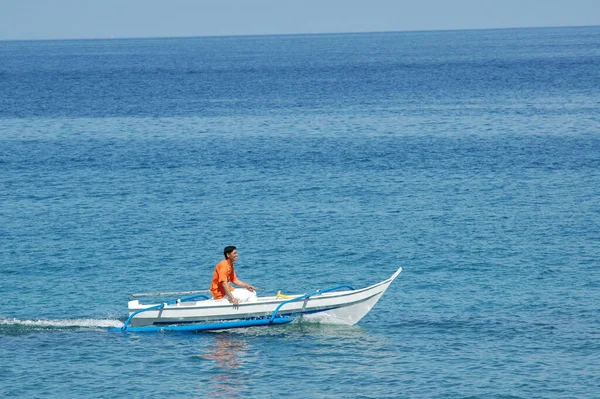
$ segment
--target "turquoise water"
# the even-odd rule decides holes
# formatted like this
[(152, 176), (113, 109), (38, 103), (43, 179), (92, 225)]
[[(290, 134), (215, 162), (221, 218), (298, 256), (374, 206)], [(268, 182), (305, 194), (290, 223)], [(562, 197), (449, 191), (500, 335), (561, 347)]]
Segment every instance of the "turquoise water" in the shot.
[[(34, 397), (347, 398), (596, 398), (600, 389), (600, 289), (600, 27), (370, 34), (124, 40), (0, 42), (0, 317), (1, 397)], [(344, 284), (360, 287), (382, 281), (402, 265), (404, 270), (376, 306), (358, 325), (350, 327), (311, 323), (207, 333), (120, 334), (108, 332), (125, 321), (127, 293), (207, 289), (224, 245), (238, 246), (240, 278), (262, 288), (259, 294), (298, 293)]]

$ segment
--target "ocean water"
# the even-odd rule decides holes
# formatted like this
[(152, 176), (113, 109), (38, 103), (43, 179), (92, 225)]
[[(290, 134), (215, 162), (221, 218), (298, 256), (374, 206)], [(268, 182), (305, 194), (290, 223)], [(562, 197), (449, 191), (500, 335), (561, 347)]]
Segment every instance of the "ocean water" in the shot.
[[(600, 27), (208, 38), (0, 42), (0, 396), (31, 398), (131, 397), (150, 398), (599, 398), (600, 386)], [(128, 293), (206, 289), (224, 246), (237, 244), (240, 258), (236, 266), (240, 278), (262, 288), (258, 295), (305, 292), (342, 284), (360, 287), (384, 280), (400, 266), (404, 270), (372, 311), (355, 327), (310, 323), (206, 333), (121, 334), (108, 331), (124, 324)]]

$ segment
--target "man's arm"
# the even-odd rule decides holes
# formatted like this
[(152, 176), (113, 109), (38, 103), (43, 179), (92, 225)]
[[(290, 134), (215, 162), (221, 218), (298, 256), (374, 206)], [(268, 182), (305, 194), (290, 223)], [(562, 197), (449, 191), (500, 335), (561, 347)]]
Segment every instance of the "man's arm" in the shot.
[(244, 282), (236, 278), (236, 279), (233, 283), (238, 286), (248, 289), (250, 291), (255, 292), (255, 288), (251, 285)]

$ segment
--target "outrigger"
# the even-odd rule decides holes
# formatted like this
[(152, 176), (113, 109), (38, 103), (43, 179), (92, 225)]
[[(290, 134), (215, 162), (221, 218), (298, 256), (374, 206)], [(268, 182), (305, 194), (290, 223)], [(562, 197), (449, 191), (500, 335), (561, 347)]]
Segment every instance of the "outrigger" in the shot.
[[(274, 296), (260, 297), (254, 302), (245, 302), (235, 305), (222, 301), (211, 300), (206, 294), (197, 294), (204, 291), (171, 292), (131, 294), (128, 302), (129, 316), (122, 328), (116, 328), (110, 331), (137, 332), (166, 331), (202, 331), (285, 324), (299, 318), (309, 319), (314, 318), (327, 323), (335, 324), (354, 325), (370, 311), (403, 269), (399, 268), (390, 278), (366, 288), (358, 289), (345, 285), (315, 291), (310, 293), (290, 296), (278, 294)], [(137, 298), (148, 296), (158, 296), (191, 294), (195, 295), (156, 304), (141, 304)]]

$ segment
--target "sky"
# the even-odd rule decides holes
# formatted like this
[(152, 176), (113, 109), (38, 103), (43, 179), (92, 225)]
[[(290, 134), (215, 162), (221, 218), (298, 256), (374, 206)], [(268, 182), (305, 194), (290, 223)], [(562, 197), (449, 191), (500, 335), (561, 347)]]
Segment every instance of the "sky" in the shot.
[(578, 26), (600, 25), (600, 0), (338, 0), (0, 0), (0, 40), (77, 39), (103, 38), (178, 37), (246, 35), (333, 33), (432, 30), (491, 29), (500, 28)]

